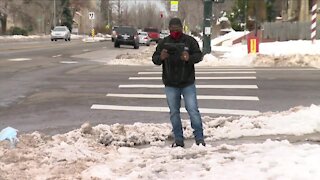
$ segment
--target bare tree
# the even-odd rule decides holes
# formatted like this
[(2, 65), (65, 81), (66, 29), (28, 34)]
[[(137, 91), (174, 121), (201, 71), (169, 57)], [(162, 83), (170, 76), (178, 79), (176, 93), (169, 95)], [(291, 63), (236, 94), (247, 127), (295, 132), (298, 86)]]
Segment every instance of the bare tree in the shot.
[(0, 18), (1, 32), (0, 32), (1, 34), (5, 34), (6, 33), (7, 25), (7, 19), (9, 12), (9, 0), (4, 0), (0, 1)]
[(105, 26), (107, 24), (108, 24), (109, 19), (108, 18), (108, 12), (109, 12), (108, 8), (109, 4), (109, 0), (101, 0), (100, 9), (100, 25)]
[(117, 18), (116, 18), (118, 26), (119, 25), (124, 25), (123, 19), (123, 15), (124, 9), (126, 5), (123, 1), (119, 0), (118, 1), (114, 3), (113, 8), (114, 9), (115, 9), (116, 14), (115, 14)]

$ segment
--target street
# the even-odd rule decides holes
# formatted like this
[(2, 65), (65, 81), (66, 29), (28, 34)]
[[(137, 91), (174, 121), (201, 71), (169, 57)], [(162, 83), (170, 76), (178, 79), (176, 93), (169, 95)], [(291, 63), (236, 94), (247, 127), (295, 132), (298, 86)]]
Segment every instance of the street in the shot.
[[(169, 122), (169, 117), (162, 87), (160, 68), (155, 66), (132, 66), (106, 65), (94, 59), (114, 60), (117, 55), (144, 51), (148, 47), (142, 46), (137, 51), (130, 46), (124, 46), (119, 49), (113, 47), (113, 43), (109, 41), (90, 43), (85, 43), (79, 40), (50, 42), (48, 39), (39, 41), (0, 43), (0, 128), (11, 126), (22, 132), (40, 131), (49, 134), (63, 133), (79, 127), (85, 122), (89, 122), (94, 125), (99, 124), (132, 124), (136, 122), (145, 122), (160, 123)], [(254, 115), (265, 112), (274, 111), (284, 111), (296, 106), (309, 106), (313, 104), (320, 104), (319, 92), (320, 88), (318, 81), (320, 74), (319, 69), (311, 68), (270, 68), (220, 67), (197, 67), (197, 78), (199, 106), (203, 116), (223, 116)], [(183, 113), (183, 119), (188, 118), (187, 114)]]

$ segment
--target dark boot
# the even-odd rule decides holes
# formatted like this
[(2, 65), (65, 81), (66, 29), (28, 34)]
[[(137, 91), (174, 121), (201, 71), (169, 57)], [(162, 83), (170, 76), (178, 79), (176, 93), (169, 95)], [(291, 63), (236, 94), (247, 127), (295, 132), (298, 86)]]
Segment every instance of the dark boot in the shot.
[(201, 140), (196, 140), (196, 145), (200, 145), (201, 143), (201, 145), (206, 146), (206, 144), (203, 139), (199, 139)]
[(172, 145), (172, 147), (184, 147), (184, 141), (178, 141), (176, 140)]

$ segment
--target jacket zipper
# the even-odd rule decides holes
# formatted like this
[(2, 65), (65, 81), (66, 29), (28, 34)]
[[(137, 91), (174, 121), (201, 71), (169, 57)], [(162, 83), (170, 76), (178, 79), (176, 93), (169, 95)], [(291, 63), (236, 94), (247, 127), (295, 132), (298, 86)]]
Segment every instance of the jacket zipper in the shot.
[(180, 81), (182, 82), (184, 77), (185, 69), (185, 62), (183, 62), (183, 64), (181, 76), (181, 80)]

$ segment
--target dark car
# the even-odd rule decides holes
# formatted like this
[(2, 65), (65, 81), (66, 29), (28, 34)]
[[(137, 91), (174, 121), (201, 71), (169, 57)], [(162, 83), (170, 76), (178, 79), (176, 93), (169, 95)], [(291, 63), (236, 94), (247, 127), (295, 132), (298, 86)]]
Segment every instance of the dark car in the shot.
[(145, 28), (144, 31), (148, 33), (148, 34), (151, 39), (151, 41), (155, 41), (157, 44), (160, 39), (160, 34), (158, 29), (157, 28), (149, 27), (147, 28)]
[(133, 27), (125, 26), (119, 26), (116, 31), (116, 36), (114, 40), (114, 47), (115, 47), (119, 48), (121, 44), (122, 45), (131, 45), (136, 49), (140, 48), (139, 47), (139, 39), (137, 29)]

